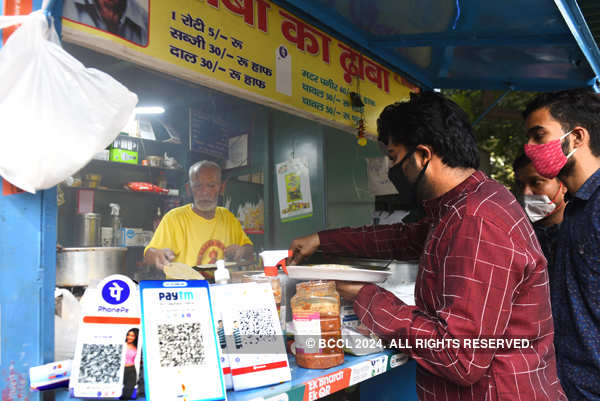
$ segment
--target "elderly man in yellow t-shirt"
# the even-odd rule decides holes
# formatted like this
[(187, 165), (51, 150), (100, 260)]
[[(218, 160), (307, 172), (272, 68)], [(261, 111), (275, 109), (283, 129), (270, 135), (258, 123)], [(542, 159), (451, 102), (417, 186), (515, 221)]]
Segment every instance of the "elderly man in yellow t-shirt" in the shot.
[(144, 262), (162, 270), (164, 266), (172, 262), (180, 262), (191, 266), (212, 264), (225, 257), (230, 260), (238, 261), (251, 258), (253, 253), (253, 244), (244, 232), (240, 223), (232, 213), (225, 208), (217, 206), (219, 194), (222, 190), (221, 175), (221, 169), (218, 164), (208, 161), (201, 161), (191, 166), (189, 170), (190, 185), (193, 195), (193, 203), (173, 209), (164, 216), (153, 237), (144, 252)]

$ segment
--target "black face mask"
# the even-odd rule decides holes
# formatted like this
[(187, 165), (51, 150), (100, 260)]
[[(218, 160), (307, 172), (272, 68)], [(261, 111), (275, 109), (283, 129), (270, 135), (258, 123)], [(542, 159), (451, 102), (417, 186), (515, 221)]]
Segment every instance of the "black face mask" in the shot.
[(403, 195), (404, 202), (409, 210), (418, 208), (420, 204), (417, 197), (418, 187), (420, 182), (423, 178), (425, 171), (428, 168), (429, 160), (420, 172), (414, 184), (410, 182), (402, 170), (402, 166), (404, 163), (415, 151), (414, 150), (407, 153), (401, 161), (393, 166), (388, 171), (388, 177), (395, 187), (398, 192)]

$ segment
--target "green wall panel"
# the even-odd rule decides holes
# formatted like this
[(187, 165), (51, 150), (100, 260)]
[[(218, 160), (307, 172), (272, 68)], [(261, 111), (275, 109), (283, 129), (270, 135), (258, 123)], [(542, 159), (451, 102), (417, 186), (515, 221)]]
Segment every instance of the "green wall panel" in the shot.
[(370, 194), (368, 190), (366, 158), (375, 157), (380, 157), (382, 154), (376, 142), (370, 141), (363, 147), (357, 145), (356, 136), (328, 127), (324, 127), (325, 139), (327, 151), (325, 155), (327, 170), (326, 186), (327, 198), (327, 228), (334, 228), (346, 226), (358, 226), (371, 224), (371, 216), (374, 209), (374, 196)]
[[(294, 116), (283, 112), (272, 110), (272, 162), (270, 168), (271, 183), (273, 206), (271, 210), (272, 233), (269, 244), (272, 249), (287, 249), (294, 238), (312, 233), (326, 228), (325, 219), (325, 191), (324, 154), (323, 126), (312, 121)], [(308, 160), (310, 176), (310, 184), (313, 207), (313, 216), (285, 223), (280, 219), (277, 186), (275, 172), (275, 166), (280, 163), (294, 158), (304, 158)]]

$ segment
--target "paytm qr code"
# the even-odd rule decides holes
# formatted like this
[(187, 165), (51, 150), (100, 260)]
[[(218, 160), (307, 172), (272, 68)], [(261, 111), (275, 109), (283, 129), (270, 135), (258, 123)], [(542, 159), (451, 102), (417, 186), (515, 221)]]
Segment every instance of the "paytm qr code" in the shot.
[(123, 344), (83, 344), (82, 353), (79, 371), (79, 377), (78, 381), (81, 383), (118, 383), (120, 379), (119, 373), (122, 361)]
[[(275, 341), (276, 332), (274, 326), (272, 308), (256, 308), (239, 311), (239, 333), (241, 334), (243, 345), (249, 345), (267, 342), (271, 343)], [(237, 325), (234, 321), (234, 327)]]
[(182, 323), (180, 324), (164, 324), (158, 325), (158, 334), (160, 354), (160, 362), (162, 367), (174, 367), (196, 365), (203, 365), (205, 362), (205, 353), (203, 337), (201, 331), (201, 323)]

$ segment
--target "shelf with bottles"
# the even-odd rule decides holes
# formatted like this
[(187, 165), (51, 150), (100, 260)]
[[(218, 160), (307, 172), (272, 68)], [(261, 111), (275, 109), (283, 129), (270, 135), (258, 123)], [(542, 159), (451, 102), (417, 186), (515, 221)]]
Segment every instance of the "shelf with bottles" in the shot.
[[(169, 169), (117, 162), (98, 160), (92, 160), (78, 172), (66, 180), (63, 187), (68, 188), (72, 188), (89, 189), (101, 191), (132, 193), (141, 193), (145, 195), (150, 195), (167, 196), (166, 189), (182, 190), (187, 176), (182, 169)], [(150, 187), (150, 192), (137, 189), (127, 187), (132, 183), (147, 183), (146, 187)], [(158, 188), (156, 188), (150, 186), (155, 186), (165, 189), (164, 195)], [(172, 193), (168, 194), (177, 196), (178, 194)]]
[(140, 169), (147, 171), (183, 172), (182, 168), (187, 158), (187, 150), (183, 144), (177, 144), (166, 142), (162, 142), (119, 134), (107, 148), (96, 154), (91, 162), (92, 164), (105, 163), (113, 168), (127, 166)]

